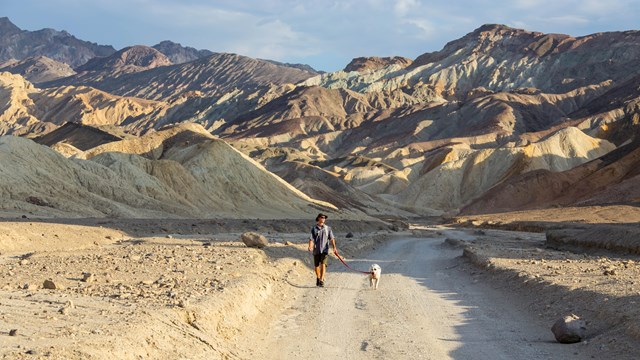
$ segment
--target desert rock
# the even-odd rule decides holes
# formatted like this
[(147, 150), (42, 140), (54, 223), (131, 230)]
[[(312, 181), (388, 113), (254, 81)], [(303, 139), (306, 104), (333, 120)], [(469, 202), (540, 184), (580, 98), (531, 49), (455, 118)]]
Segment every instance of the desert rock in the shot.
[(43, 283), (43, 288), (46, 289), (56, 290), (57, 289), (63, 289), (63, 287), (58, 283), (51, 280), (45, 280)]
[(578, 316), (572, 314), (556, 321), (551, 329), (555, 337), (558, 342), (567, 344), (579, 342), (584, 338), (586, 330), (586, 326), (585, 321), (580, 319)]
[(253, 247), (262, 248), (268, 245), (268, 240), (263, 235), (253, 232), (246, 232), (241, 235), (241, 239), (245, 245), (249, 247)]

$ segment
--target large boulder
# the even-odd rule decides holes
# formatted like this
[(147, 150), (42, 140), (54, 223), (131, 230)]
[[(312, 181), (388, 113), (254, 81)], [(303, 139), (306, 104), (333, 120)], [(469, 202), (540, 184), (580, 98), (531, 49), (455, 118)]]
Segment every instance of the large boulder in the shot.
[(262, 248), (268, 245), (268, 241), (267, 240), (264, 236), (254, 232), (246, 232), (241, 235), (241, 239), (246, 246), (251, 247)]
[(577, 315), (571, 314), (555, 322), (551, 329), (557, 341), (561, 343), (567, 343), (567, 344), (580, 342), (585, 335), (586, 330), (586, 326), (585, 321), (580, 319)]

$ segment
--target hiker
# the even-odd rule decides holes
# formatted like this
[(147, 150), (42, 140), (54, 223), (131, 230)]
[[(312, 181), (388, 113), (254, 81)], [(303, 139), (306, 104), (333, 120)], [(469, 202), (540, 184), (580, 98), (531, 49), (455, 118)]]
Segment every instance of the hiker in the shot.
[(324, 287), (324, 283), (329, 250), (329, 242), (330, 240), (335, 254), (337, 250), (335, 239), (331, 227), (325, 224), (327, 217), (327, 215), (320, 213), (316, 218), (316, 225), (312, 227), (308, 250), (313, 253), (315, 272), (317, 278), (315, 286)]

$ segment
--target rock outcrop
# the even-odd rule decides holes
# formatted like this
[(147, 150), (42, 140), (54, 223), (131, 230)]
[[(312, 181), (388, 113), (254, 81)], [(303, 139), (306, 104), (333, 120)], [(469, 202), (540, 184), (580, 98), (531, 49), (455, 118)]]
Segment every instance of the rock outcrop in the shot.
[(405, 68), (412, 64), (413, 61), (410, 59), (398, 56), (393, 57), (363, 57), (355, 58), (345, 67), (344, 71), (347, 72), (355, 71), (363, 73), (378, 70), (387, 67), (391, 65), (397, 65), (400, 69)]
[(214, 53), (208, 50), (198, 50), (192, 47), (185, 47), (178, 43), (173, 42), (168, 40), (165, 40), (153, 46), (153, 48), (159, 51), (168, 57), (173, 64), (179, 64), (189, 62), (201, 58), (213, 55)]

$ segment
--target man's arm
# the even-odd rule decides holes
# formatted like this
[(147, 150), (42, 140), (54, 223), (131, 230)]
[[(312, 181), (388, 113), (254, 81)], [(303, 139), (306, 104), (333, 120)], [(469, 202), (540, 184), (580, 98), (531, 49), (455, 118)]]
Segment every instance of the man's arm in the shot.
[(335, 242), (335, 237), (331, 228), (329, 228), (329, 238), (331, 242), (334, 252), (334, 253), (337, 252), (336, 241)]
[(314, 244), (313, 239), (309, 239), (308, 250), (309, 251), (313, 251)]

